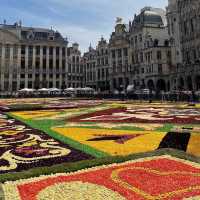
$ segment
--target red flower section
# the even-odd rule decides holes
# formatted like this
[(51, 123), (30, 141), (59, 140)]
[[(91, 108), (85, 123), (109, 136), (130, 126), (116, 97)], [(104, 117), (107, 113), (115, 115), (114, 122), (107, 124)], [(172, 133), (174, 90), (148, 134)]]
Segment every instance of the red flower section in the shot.
[(185, 124), (189, 123), (198, 124), (200, 123), (200, 110), (196, 109), (185, 109), (167, 108), (161, 109), (163, 108), (154, 108), (152, 107), (147, 109), (141, 108), (128, 109), (126, 108), (115, 108), (109, 109), (102, 111), (98, 111), (90, 114), (86, 114), (82, 115), (69, 119), (69, 121), (74, 122), (93, 122), (114, 123), (167, 123), (172, 123)]
[(96, 184), (97, 185), (101, 185), (118, 193), (122, 196), (129, 200), (136, 199), (134, 200), (151, 199), (180, 200), (184, 198), (200, 195), (200, 169), (184, 163), (178, 160), (174, 160), (169, 158), (158, 158), (153, 160), (140, 162), (130, 163), (122, 165), (117, 165), (106, 168), (98, 169), (91, 171), (84, 172), (77, 174), (76, 173), (71, 175), (53, 177), (25, 184), (18, 185), (18, 189), (22, 200), (27, 200), (27, 196), (29, 200), (37, 200), (36, 196), (43, 190), (49, 186), (60, 183), (78, 181)]

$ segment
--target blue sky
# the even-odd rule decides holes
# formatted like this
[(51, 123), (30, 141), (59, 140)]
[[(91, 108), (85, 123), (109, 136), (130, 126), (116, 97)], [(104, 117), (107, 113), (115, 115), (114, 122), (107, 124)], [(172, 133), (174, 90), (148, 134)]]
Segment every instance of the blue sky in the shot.
[(165, 8), (167, 5), (167, 0), (1, 0), (0, 13), (0, 22), (2, 23), (5, 18), (8, 23), (12, 24), (17, 21), (22, 20), (23, 25), (28, 26), (32, 26), (50, 28), (51, 26), (56, 30), (62, 33), (63, 35), (68, 37), (70, 42), (79, 42), (81, 50), (85, 51), (91, 42), (95, 47), (102, 34), (107, 40), (114, 28), (115, 20), (116, 17), (122, 17), (124, 22), (128, 22), (129, 20), (133, 19), (135, 13), (137, 13), (145, 6), (149, 6)]

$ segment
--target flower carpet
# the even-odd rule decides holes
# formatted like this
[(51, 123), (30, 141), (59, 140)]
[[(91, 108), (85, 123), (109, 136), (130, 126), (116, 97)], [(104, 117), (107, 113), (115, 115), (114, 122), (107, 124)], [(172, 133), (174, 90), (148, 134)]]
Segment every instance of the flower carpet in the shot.
[(113, 200), (166, 200), (199, 199), (200, 193), (200, 164), (199, 164), (170, 156), (156, 156), (133, 160), (119, 164), (114, 164), (92, 168), (72, 173), (66, 173), (58, 174), (36, 178), (21, 180), (13, 182), (8, 182), (2, 185), (2, 187), (6, 200), (27, 200), (27, 196), (29, 200), (54, 200), (63, 199), (67, 200), (69, 199), (78, 200), (82, 199), (93, 200), (93, 199), (102, 200), (106, 199)]
[[(9, 100), (0, 100), (0, 105), (7, 107), (9, 109), (0, 112), (0, 183), (0, 192), (5, 200), (13, 200), (80, 199), (86, 200), (93, 199), (108, 199), (112, 200), (123, 199), (149, 200), (168, 199), (200, 199), (200, 147), (200, 105), (191, 106), (186, 103), (153, 103), (127, 102), (99, 100), (69, 100), (56, 99), (33, 99)], [(29, 106), (24, 110), (22, 104)]]
[(0, 103), (0, 111), (4, 111), (23, 110), (38, 110), (42, 109), (46, 110), (51, 109), (64, 109), (62, 108), (68, 109), (72, 108), (89, 107), (98, 105), (102, 103), (102, 101), (100, 100), (93, 100), (89, 101), (85, 100), (78, 100), (74, 101), (72, 100), (68, 100), (64, 98), (35, 98), (31, 99), (11, 99), (1, 100)]
[[(142, 105), (126, 104), (119, 102), (106, 102), (103, 104), (91, 107), (84, 108), (53, 110), (23, 111), (11, 112), (12, 115), (34, 127), (40, 129), (55, 138), (73, 146), (73, 147), (95, 156), (98, 155), (103, 156), (126, 155), (151, 151), (163, 148), (171, 148), (181, 150), (196, 156), (200, 156), (200, 149), (198, 145), (200, 142), (200, 108), (195, 108), (187, 107), (183, 105), (164, 104)], [(54, 122), (60, 122), (57, 124)]]
[(162, 108), (150, 107), (146, 108), (130, 107), (124, 107), (122, 108), (118, 107), (120, 108), (113, 108), (106, 110), (102, 111), (98, 111), (94, 113), (82, 115), (72, 119), (70, 121), (78, 122), (82, 121), (83, 122), (107, 122), (118, 123), (122, 122), (131, 123), (145, 123), (149, 122), (152, 123), (175, 123), (182, 124), (193, 123), (200, 124), (200, 110), (198, 109), (193, 109), (185, 108), (187, 109), (166, 108)]
[(4, 114), (0, 113), (0, 174), (11, 172), (17, 172), (37, 167), (46, 166), (50, 166), (53, 164), (57, 164), (65, 162), (73, 162), (81, 160), (89, 159), (93, 157), (70, 147), (68, 145), (54, 139), (38, 130), (32, 128), (26, 125), (19, 121), (8, 117)]
[(200, 134), (196, 133), (191, 133), (187, 132), (181, 133), (173, 132), (169, 132), (155, 131), (157, 132), (149, 131), (141, 131), (119, 130), (105, 129), (73, 128), (62, 128), (58, 127), (53, 129), (54, 131), (66, 137), (68, 137), (85, 145), (90, 146), (100, 151), (103, 151), (110, 155), (127, 155), (131, 154), (151, 151), (162, 148), (172, 148), (181, 150), (193, 155), (200, 156), (200, 149), (198, 144), (200, 144)]

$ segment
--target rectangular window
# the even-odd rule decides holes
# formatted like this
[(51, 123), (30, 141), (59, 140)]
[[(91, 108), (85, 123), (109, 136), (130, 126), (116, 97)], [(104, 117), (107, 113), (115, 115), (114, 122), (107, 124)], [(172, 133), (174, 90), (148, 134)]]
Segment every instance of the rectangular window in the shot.
[(25, 74), (20, 74), (20, 78), (25, 78)]
[(112, 50), (112, 58), (115, 58), (115, 50)]
[[(19, 46), (15, 45), (13, 47), (13, 56), (15, 60), (17, 57), (18, 51), (18, 47)], [(0, 52), (0, 56), (1, 58), (1, 54)]]
[(71, 65), (69, 64), (68, 72), (71, 73)]
[(32, 65), (33, 61), (30, 57), (28, 60), (28, 67), (31, 68), (32, 68)]
[(59, 59), (56, 59), (56, 68), (59, 68)]
[(47, 49), (46, 47), (43, 47), (43, 55), (46, 55)]
[(118, 49), (118, 57), (121, 58), (122, 57), (122, 53), (121, 49)]
[(56, 56), (59, 56), (59, 52), (60, 48), (58, 47), (56, 47)]
[(124, 56), (128, 56), (128, 49), (126, 48), (123, 49), (124, 53)]
[(62, 60), (62, 69), (65, 70), (65, 60)]
[(52, 70), (53, 66), (53, 60), (51, 59), (49, 59), (49, 68), (51, 68)]
[(161, 51), (157, 51), (157, 59), (160, 60), (162, 59), (162, 52)]
[(46, 68), (46, 59), (43, 59), (43, 68)]
[(49, 47), (49, 55), (52, 56), (53, 54), (53, 47)]
[(33, 46), (29, 46), (28, 51), (28, 56), (31, 57), (32, 57), (33, 53)]
[(142, 34), (140, 34), (139, 37), (139, 41), (142, 42)]
[(40, 46), (36, 46), (36, 55), (40, 55)]
[(5, 58), (9, 59), (10, 57), (10, 45), (8, 44), (6, 44), (5, 49)]
[(21, 48), (21, 54), (24, 55), (25, 55), (25, 45), (22, 45)]
[(24, 69), (25, 67), (25, 59), (23, 57), (21, 60), (21, 68)]
[(64, 46), (62, 49), (62, 56), (65, 56), (66, 52), (66, 50)]
[(140, 56), (140, 62), (143, 62), (143, 53), (141, 51)]
[(194, 19), (192, 17), (190, 24), (191, 22), (191, 32), (194, 32)]
[(141, 69), (142, 73), (143, 75), (144, 73), (144, 68)]
[(162, 73), (163, 72), (162, 68), (162, 64), (158, 64), (158, 73)]

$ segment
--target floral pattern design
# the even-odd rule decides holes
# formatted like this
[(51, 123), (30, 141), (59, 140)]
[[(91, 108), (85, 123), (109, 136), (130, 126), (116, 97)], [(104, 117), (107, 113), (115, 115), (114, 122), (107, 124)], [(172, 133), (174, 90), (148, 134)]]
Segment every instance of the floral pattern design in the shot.
[(88, 159), (92, 157), (88, 155), (72, 148), (67, 145), (61, 143), (48, 136), (40, 131), (27, 126), (20, 122), (12, 118), (8, 118), (5, 114), (1, 113), (0, 116), (0, 173), (14, 172), (41, 166), (51, 166), (52, 164), (56, 164), (65, 162), (69, 162)]
[(128, 107), (126, 108), (112, 108), (107, 110), (94, 112), (94, 113), (82, 115), (77, 117), (72, 118), (70, 121), (73, 122), (107, 122), (118, 123), (122, 122), (127, 123), (164, 123), (162, 122), (169, 123), (175, 123), (179, 124), (192, 123), (200, 124), (200, 110), (198, 109), (187, 109), (165, 108), (160, 108), (152, 107), (146, 108)]
[(187, 161), (169, 156), (158, 156), (156, 157), (149, 157), (133, 161), (129, 161), (124, 163), (98, 167), (81, 171), (68, 174), (58, 174), (13, 182), (10, 182), (3, 184), (3, 190), (7, 200), (28, 200), (55, 199), (70, 199), (79, 199), (86, 200), (95, 199), (100, 200), (104, 199), (117, 200), (163, 200), (169, 200), (174, 199), (178, 200), (195, 198), (200, 195), (200, 165), (189, 161)]
[(89, 146), (97, 150), (106, 152), (110, 155), (127, 155), (137, 153), (141, 153), (151, 151), (158, 149), (167, 148), (171, 148), (181, 150), (196, 156), (200, 156), (200, 149), (198, 144), (200, 143), (200, 134), (196, 133), (183, 132), (183, 133), (176, 132), (148, 131), (121, 130), (103, 129), (88, 128), (68, 127), (56, 127), (52, 129), (59, 134), (66, 137), (78, 142), (84, 145)]

